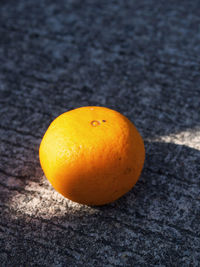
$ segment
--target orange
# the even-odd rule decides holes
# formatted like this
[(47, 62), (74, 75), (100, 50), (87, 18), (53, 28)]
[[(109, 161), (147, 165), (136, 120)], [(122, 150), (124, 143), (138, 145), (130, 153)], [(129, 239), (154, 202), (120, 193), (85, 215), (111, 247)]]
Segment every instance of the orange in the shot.
[(43, 170), (47, 178), (55, 189), (68, 199), (82, 204), (91, 205), (101, 205), (112, 202), (119, 198), (131, 189), (135, 184), (139, 177), (144, 163), (145, 153), (144, 144), (142, 138), (134, 125), (124, 116), (118, 112), (104, 107), (90, 106), (92, 107), (83, 107), (72, 110), (62, 114), (53, 121), (47, 130), (41, 142), (39, 152), (40, 162)]

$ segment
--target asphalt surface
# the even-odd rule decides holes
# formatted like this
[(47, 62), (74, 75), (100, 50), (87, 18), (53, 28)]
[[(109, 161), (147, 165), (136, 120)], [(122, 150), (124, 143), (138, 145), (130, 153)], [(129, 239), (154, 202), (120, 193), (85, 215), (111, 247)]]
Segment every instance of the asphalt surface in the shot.
[[(88, 1), (76, 1), (28, 0), (10, 1), (2, 0), (0, 4), (0, 266), (7, 266), (101, 266), (200, 266), (200, 74), (200, 2), (196, 0), (190, 1)], [(110, 107), (126, 115), (137, 127), (145, 141), (146, 159), (142, 174), (134, 189), (114, 203), (101, 207), (88, 207), (71, 202), (55, 192), (47, 181), (40, 167), (38, 156), (38, 150), (41, 139), (51, 121), (62, 113), (74, 108), (87, 105), (94, 105)]]

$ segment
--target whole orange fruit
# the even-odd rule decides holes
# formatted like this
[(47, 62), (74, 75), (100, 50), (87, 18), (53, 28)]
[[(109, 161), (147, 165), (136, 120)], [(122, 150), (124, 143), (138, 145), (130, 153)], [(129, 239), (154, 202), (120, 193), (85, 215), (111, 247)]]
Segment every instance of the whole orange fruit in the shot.
[(124, 116), (118, 112), (104, 107), (90, 106), (92, 107), (83, 107), (72, 110), (62, 114), (51, 123), (44, 136), (41, 142), (39, 152), (40, 162), (43, 170), (46, 176), (54, 188), (64, 196), (71, 200), (82, 204), (93, 205), (101, 205), (112, 202), (119, 198), (131, 189), (137, 181), (141, 172), (144, 162), (145, 154), (144, 143), (139, 133), (133, 124)]

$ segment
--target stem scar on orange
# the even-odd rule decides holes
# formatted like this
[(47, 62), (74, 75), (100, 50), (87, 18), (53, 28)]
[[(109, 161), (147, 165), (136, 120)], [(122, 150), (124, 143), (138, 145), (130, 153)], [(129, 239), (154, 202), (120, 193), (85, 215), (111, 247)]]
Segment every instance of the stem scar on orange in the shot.
[(118, 112), (108, 108), (102, 107), (93, 106), (89, 107), (83, 107), (72, 110), (62, 114), (55, 119), (50, 125), (45, 134), (40, 144), (39, 155), (41, 166), (47, 178), (55, 189), (64, 196), (71, 200), (82, 204), (91, 205), (101, 205), (113, 202), (130, 190), (134, 186), (138, 179), (144, 164), (145, 152), (144, 144), (142, 138), (136, 128), (130, 120)]

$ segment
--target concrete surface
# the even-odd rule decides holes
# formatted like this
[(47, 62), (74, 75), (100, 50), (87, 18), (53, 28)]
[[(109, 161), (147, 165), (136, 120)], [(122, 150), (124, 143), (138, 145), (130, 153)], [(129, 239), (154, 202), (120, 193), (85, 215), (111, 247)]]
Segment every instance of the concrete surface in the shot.
[[(144, 1), (92, 1), (13, 0), (1, 0), (0, 5), (0, 266), (167, 266), (200, 266), (200, 77), (200, 4), (198, 0), (188, 1)], [(145, 139), (146, 159), (144, 170), (139, 181), (132, 191), (113, 204), (98, 208), (78, 205), (65, 199), (53, 190), (43, 175), (38, 159), (38, 149), (42, 136), (52, 120), (65, 111), (84, 105), (102, 105), (118, 110), (130, 118), (135, 124)]]

